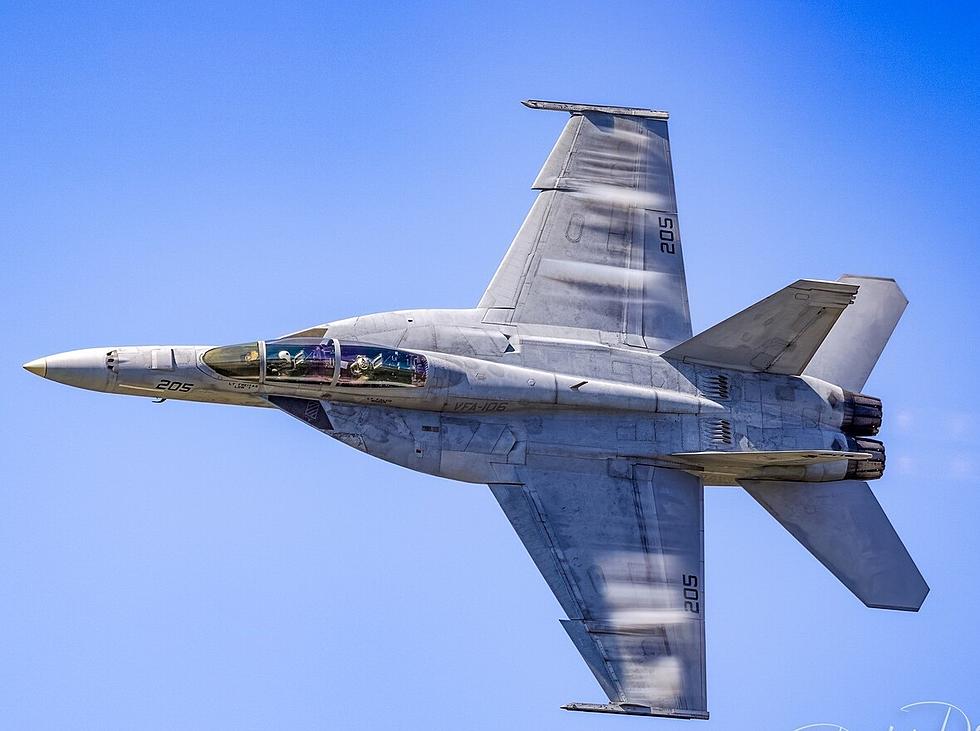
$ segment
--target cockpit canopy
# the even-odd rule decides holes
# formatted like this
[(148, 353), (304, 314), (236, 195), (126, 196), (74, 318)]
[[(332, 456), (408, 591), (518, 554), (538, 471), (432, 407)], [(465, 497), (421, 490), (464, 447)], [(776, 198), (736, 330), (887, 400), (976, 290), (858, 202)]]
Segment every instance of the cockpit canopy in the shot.
[(259, 342), (254, 342), (247, 344), (235, 345), (212, 348), (203, 355), (203, 362), (220, 375), (236, 379), (259, 380), (261, 374), (260, 353)]
[(292, 382), (334, 386), (369, 387), (419, 387), (425, 384), (428, 372), (428, 361), (424, 355), (404, 350), (359, 343), (345, 343), (332, 339), (293, 338), (274, 341), (264, 341), (213, 348), (203, 354), (204, 363), (220, 375), (233, 379), (263, 382)]

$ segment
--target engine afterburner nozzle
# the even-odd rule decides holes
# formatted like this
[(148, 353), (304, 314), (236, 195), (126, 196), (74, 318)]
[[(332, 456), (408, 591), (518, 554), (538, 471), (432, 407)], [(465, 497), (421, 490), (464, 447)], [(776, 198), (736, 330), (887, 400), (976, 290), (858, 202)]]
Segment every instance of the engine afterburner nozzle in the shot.
[(848, 463), (845, 479), (870, 480), (879, 479), (883, 474), (885, 467), (885, 448), (883, 443), (878, 440), (859, 437), (848, 437), (848, 449), (857, 452), (863, 452), (870, 455), (868, 459), (862, 460), (853, 460)]
[(844, 390), (844, 414), (841, 429), (848, 434), (866, 436), (872, 436), (877, 434), (882, 424), (882, 403), (880, 399), (862, 394), (852, 392)]

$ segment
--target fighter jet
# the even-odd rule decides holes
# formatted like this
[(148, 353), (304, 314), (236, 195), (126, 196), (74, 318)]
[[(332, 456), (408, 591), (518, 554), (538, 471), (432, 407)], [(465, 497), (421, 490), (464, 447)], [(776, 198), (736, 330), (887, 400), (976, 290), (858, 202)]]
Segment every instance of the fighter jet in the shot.
[(562, 625), (608, 698), (608, 703), (569, 703), (567, 710), (706, 719), (703, 487), (742, 487), (868, 607), (918, 611), (929, 589), (869, 487), (885, 468), (885, 449), (875, 437), (883, 420), (881, 400), (860, 393), (908, 302), (893, 279), (845, 275), (836, 281), (800, 279), (693, 338), (665, 111), (530, 100), (526, 107), (571, 115), (532, 187), (540, 193), (478, 304), (470, 309), (392, 311), (329, 322), (276, 338), (223, 346), (111, 346), (72, 351), (34, 360), (23, 367), (40, 376), (76, 387), (119, 394), (275, 408), (356, 449), (415, 471), (488, 486), (565, 612)]

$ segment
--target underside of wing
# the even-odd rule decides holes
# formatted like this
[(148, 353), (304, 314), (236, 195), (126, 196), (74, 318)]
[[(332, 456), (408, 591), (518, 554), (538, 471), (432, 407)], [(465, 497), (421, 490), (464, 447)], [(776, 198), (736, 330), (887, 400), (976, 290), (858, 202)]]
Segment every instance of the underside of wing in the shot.
[(506, 323), (534, 323), (594, 330), (596, 338), (663, 350), (690, 337), (691, 328), (665, 112), (624, 108), (531, 101), (524, 103), (531, 108), (569, 111), (572, 116), (532, 187), (541, 191), (481, 301), (491, 321)]
[(610, 700), (609, 704), (568, 704), (570, 710), (706, 719), (703, 559), (703, 488), (698, 478), (678, 470), (633, 465), (627, 474), (610, 475), (603, 460), (580, 460), (586, 466), (576, 467), (573, 460), (562, 467), (520, 468), (521, 484), (491, 484), (491, 490), (568, 616), (562, 624)]

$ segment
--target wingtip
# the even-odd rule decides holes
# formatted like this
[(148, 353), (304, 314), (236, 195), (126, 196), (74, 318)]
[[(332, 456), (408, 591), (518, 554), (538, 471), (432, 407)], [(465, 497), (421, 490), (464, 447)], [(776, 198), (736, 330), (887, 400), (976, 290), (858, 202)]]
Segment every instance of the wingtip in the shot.
[(645, 108), (608, 105), (600, 105), (533, 99), (526, 99), (521, 102), (526, 107), (541, 110), (564, 111), (571, 114), (589, 112), (594, 112), (620, 116), (642, 117), (662, 120), (668, 120), (669, 112)]
[(917, 606), (908, 606), (889, 604), (878, 604), (866, 602), (864, 603), (868, 608), (894, 611), (898, 611), (912, 613), (917, 613), (921, 609), (921, 605)]
[(562, 710), (596, 713), (686, 719), (709, 720), (709, 711), (665, 708), (654, 707), (641, 704), (625, 703), (590, 703), (572, 702), (561, 706)]
[(882, 603), (875, 603), (862, 600), (865, 605), (870, 608), (915, 613), (919, 612), (926, 599), (931, 591), (930, 587), (923, 582), (923, 591), (920, 596), (915, 598), (907, 597), (908, 601), (904, 602)]

